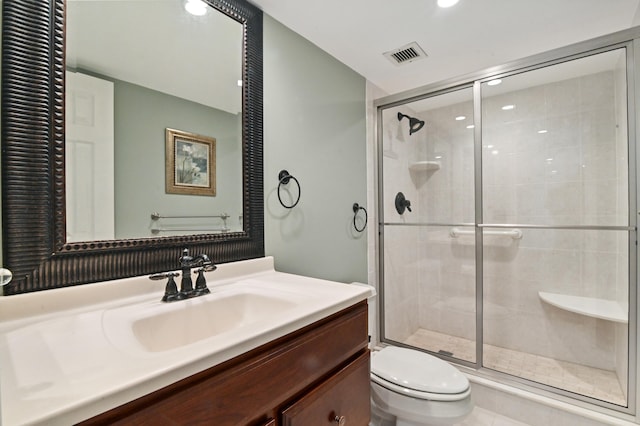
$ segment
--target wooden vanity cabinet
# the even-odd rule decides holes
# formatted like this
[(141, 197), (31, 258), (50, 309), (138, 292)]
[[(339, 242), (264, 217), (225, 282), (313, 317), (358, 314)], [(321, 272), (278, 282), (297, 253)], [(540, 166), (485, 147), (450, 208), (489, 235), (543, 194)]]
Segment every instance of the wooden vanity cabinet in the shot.
[(292, 405), (284, 410), (282, 414), (282, 424), (286, 426), (335, 425), (368, 425), (370, 418), (369, 383), (370, 379), (369, 354), (367, 353), (360, 356), (334, 375), (305, 395)]
[(351, 307), (237, 357), (85, 421), (80, 425), (162, 425), (271, 426), (288, 425), (293, 426), (338, 425), (340, 420), (350, 426), (368, 426), (370, 405), (369, 360), (367, 325), (367, 303), (363, 301)]

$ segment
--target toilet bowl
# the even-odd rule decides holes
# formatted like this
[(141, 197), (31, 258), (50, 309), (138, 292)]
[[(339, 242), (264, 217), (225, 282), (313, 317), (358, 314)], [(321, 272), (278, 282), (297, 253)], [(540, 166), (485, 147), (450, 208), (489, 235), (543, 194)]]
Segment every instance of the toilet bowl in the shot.
[(452, 425), (463, 420), (473, 410), (469, 381), (462, 373), (450, 364), (431, 355), (411, 349), (389, 346), (373, 353), (371, 361), (371, 382), (372, 426), (405, 426)]

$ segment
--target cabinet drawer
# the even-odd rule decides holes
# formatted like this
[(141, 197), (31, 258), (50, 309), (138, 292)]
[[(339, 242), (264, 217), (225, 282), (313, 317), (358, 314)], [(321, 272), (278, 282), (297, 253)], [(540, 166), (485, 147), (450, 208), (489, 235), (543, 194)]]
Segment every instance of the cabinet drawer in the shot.
[(320, 426), (324, 425), (345, 426), (367, 426), (370, 419), (370, 393), (369, 352), (367, 351), (295, 403), (282, 412), (282, 424), (286, 426)]

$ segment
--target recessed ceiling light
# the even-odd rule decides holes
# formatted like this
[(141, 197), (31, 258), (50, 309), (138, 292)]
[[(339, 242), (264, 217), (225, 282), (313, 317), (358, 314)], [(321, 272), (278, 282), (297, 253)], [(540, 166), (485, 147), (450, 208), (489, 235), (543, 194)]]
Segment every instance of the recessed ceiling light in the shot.
[(538, 133), (541, 134), (547, 133), (548, 131), (544, 129), (540, 130), (539, 129)]
[(438, 0), (437, 3), (439, 7), (443, 8), (447, 8), (452, 6), (458, 3), (459, 0)]
[(490, 81), (486, 83), (490, 86), (500, 85), (499, 84), (503, 81), (500, 79), (495, 79), (494, 80), (490, 80)]
[(237, 80), (237, 85), (238, 87), (242, 87), (243, 85), (243, 81), (244, 80), (241, 79)]
[(466, 119), (466, 116), (460, 115), (462, 116), (459, 116), (455, 117), (456, 122), (457, 121), (461, 121)]
[(473, 129), (475, 127), (472, 123), (471, 125), (466, 126), (467, 129)]
[(193, 15), (198, 16), (202, 16), (206, 14), (207, 10), (207, 5), (201, 0), (187, 0), (184, 7), (186, 11)]
[(515, 105), (504, 105), (502, 108), (502, 110), (513, 110), (515, 107)]

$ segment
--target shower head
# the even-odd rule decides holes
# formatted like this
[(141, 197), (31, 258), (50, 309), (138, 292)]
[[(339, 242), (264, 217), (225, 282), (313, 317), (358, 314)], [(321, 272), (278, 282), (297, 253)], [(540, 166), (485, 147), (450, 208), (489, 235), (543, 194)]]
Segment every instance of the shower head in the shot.
[(420, 130), (425, 124), (425, 122), (416, 118), (403, 114), (399, 112), (398, 111), (397, 117), (398, 115), (398, 119), (400, 122), (403, 118), (407, 118), (409, 119), (410, 129), (410, 135)]

